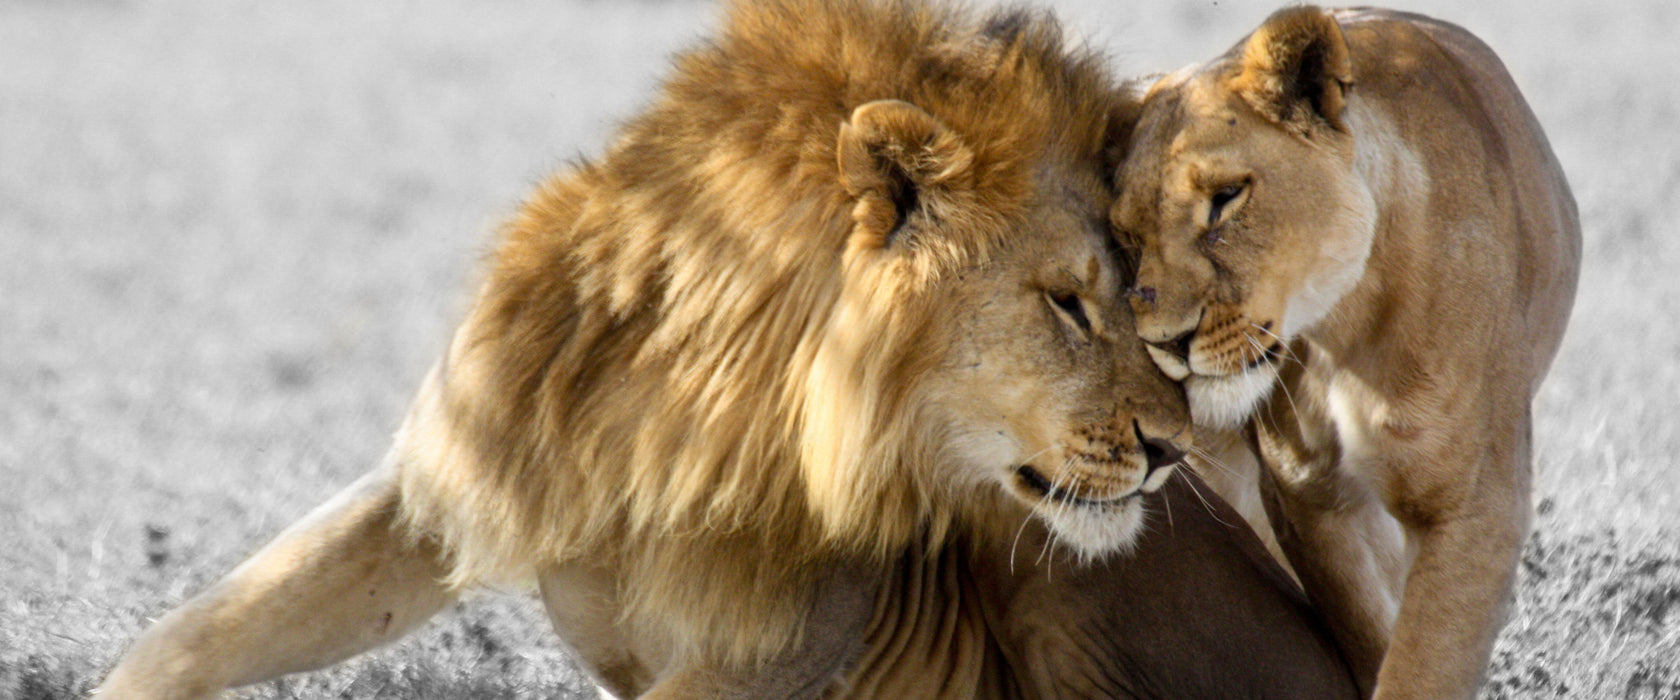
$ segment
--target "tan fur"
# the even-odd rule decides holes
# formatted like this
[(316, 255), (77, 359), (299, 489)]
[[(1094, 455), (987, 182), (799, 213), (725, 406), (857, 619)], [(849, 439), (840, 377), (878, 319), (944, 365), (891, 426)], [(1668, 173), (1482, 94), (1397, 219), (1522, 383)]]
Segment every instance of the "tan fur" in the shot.
[[(401, 530), (355, 530), (350, 542), (310, 527), (256, 555), (246, 574), (219, 585), (214, 614), (176, 613), (141, 639), (107, 685), (116, 696), (149, 697), (252, 680), (296, 665), (264, 649), (303, 632), (269, 625), (285, 609), (310, 606), (326, 620), (357, 619), (361, 580), (346, 572), (380, 565), (371, 551), (408, 553), (449, 571), (446, 583), (419, 576), (380, 585), (437, 600), (469, 585), (536, 575), (560, 633), (612, 691), (651, 697), (803, 694), (822, 687), (856, 653), (881, 568), (912, 547), (938, 553), (947, 537), (975, 531), (1013, 533), (1030, 511), (1084, 558), (1123, 548), (1135, 538), (1145, 509), (1137, 495), (1159, 486), (1167, 471), (1150, 469), (1149, 450), (1186, 437), (1182, 394), (1152, 368), (1120, 297), (1122, 269), (1103, 228), (1112, 145), (1135, 105), (1114, 90), (1096, 57), (1065, 48), (1054, 22), (1022, 12), (979, 21), (948, 7), (870, 0), (737, 2), (716, 41), (680, 56), (659, 98), (601, 158), (544, 182), (503, 231), (474, 306), (416, 401), (373, 491), (396, 511)], [(373, 505), (354, 499), (311, 516), (327, 524)], [(192, 647), (226, 629), (253, 630), (240, 645)], [(337, 555), (296, 560), (276, 556), (329, 548)]]
[(1140, 333), (1163, 370), (1184, 380), (1199, 433), (1245, 430), (1271, 476), (1262, 483), (1280, 542), (1315, 601), (1326, 610), (1366, 690), (1384, 698), (1470, 697), (1475, 693), (1510, 594), (1512, 572), (1529, 517), (1530, 403), (1557, 347), (1571, 307), (1580, 253), (1579, 223), (1570, 190), (1537, 122), (1494, 53), (1461, 28), (1419, 16), (1375, 10), (1328, 11), (1302, 6), (1281, 11), (1226, 55), (1154, 86), (1129, 148), (1113, 223), (1142, 257), (1132, 300)]

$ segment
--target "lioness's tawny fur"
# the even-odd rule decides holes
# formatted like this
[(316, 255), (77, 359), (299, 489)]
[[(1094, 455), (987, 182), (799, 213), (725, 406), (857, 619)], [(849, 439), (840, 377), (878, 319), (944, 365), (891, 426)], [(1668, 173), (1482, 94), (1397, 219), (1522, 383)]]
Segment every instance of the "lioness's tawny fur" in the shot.
[(680, 57), (660, 96), (601, 157), (546, 181), (504, 229), (473, 307), (415, 401), (385, 464), (146, 633), (105, 682), (107, 696), (190, 697), (339, 659), (402, 634), (471, 584), (507, 578), (537, 578), (556, 627), (602, 684), (618, 694), (651, 697), (820, 695), (859, 653), (882, 571), (908, 551), (939, 552), (947, 537), (1018, 532), (1024, 518), (1038, 517), (1058, 542), (1088, 560), (1127, 547), (1145, 518), (1140, 495), (1161, 487), (1186, 434), (1182, 393), (1151, 366), (1120, 296), (1122, 268), (1105, 227), (1112, 145), (1134, 106), (1112, 87), (1097, 56), (1065, 46), (1053, 22), (1026, 12), (981, 19), (945, 6), (870, 0), (735, 2), (717, 39)]
[[(1267, 472), (1267, 507), (1280, 543), (1316, 603), (1325, 609), (1365, 689), (1381, 698), (1470, 698), (1476, 691), (1511, 594), (1512, 573), (1529, 521), (1531, 402), (1561, 339), (1573, 299), (1580, 254), (1579, 222), (1571, 192), (1536, 120), (1493, 51), (1459, 27), (1411, 14), (1297, 7), (1280, 11), (1223, 56), (1162, 79), (1152, 88), (1122, 169), (1123, 192), (1112, 216), (1123, 240), (1140, 249), (1140, 271), (1131, 295), (1141, 336), (1164, 371), (1184, 381), (1200, 436), (1230, 443), (1215, 432), (1245, 429)], [(1226, 490), (1233, 502), (1259, 504), (1251, 495)], [(1208, 476), (1241, 486), (1241, 481), (1212, 468)]]

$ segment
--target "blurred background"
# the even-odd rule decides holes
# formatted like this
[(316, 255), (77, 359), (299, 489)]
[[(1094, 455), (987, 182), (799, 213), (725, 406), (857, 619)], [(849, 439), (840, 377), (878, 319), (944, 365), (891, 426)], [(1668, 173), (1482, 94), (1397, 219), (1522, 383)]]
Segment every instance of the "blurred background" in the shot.
[[(673, 51), (705, 35), (718, 18), (713, 2), (505, 1), (391, 3), (89, 0), (0, 0), (0, 698), (73, 698), (89, 690), (144, 623), (196, 591), (379, 459), (409, 397), (461, 313), (489, 231), (545, 173), (601, 151), (617, 124), (649, 101)], [(1523, 559), (1516, 611), (1497, 649), (1485, 697), (1680, 697), (1680, 298), (1680, 237), (1672, 211), (1680, 199), (1680, 6), (1670, 0), (1429, 2), (1390, 3), (1459, 23), (1501, 54), (1545, 127), (1575, 189), (1585, 229), (1585, 264), (1570, 334), (1536, 405), (1536, 532)], [(242, 691), (248, 697), (568, 696), (579, 682), (539, 610), (520, 594), (465, 602), (410, 639), (347, 665)], [(1069, 33), (1104, 49), (1122, 75), (1148, 75), (1214, 56), (1261, 22), (1278, 3), (1225, 0), (1040, 0), (1062, 17)]]

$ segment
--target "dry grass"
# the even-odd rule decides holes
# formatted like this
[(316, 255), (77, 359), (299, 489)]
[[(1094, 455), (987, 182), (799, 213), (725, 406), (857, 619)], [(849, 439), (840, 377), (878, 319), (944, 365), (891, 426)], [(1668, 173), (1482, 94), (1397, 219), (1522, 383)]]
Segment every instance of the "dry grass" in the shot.
[[(704, 31), (711, 8), (695, 3), (416, 2), (403, 9), (312, 0), (279, 4), (20, 0), (0, 5), (0, 529), (0, 697), (61, 698), (85, 693), (145, 621), (199, 588), (378, 458), (407, 398), (459, 312), (484, 231), (541, 173), (603, 145), (613, 123), (646, 98), (669, 50)], [(1499, 2), (1400, 3), (1472, 27), (1501, 53), (1532, 101), (1572, 179), (1585, 221), (1587, 262), (1573, 328), (1537, 407), (1537, 531), (1524, 559), (1514, 619), (1499, 643), (1486, 697), (1680, 697), (1680, 487), (1680, 398), (1680, 238), (1668, 210), (1680, 197), (1680, 87), (1645, 67), (1680, 64), (1680, 9), (1667, 0), (1588, 4)], [(465, 604), (404, 643), (342, 667), (248, 690), (249, 697), (557, 696), (576, 688), (576, 676), (530, 601), (516, 596)], [(1159, 71), (1218, 52), (1266, 15), (1271, 3), (1071, 0), (1055, 3), (1075, 29), (1112, 48), (1129, 73)]]

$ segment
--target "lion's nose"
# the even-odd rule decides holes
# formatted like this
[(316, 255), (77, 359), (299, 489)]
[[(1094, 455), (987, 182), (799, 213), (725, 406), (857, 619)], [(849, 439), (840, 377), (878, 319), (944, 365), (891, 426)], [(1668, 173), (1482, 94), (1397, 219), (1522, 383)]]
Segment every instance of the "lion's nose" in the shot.
[(1162, 467), (1177, 464), (1183, 460), (1185, 453), (1170, 441), (1158, 438), (1147, 438), (1142, 443), (1146, 458), (1147, 465), (1150, 472)]
[(1173, 338), (1163, 341), (1144, 341), (1150, 345), (1167, 352), (1183, 361), (1188, 362), (1188, 357), (1190, 353), (1190, 346), (1196, 329), (1192, 328)]
[(1185, 452), (1169, 439), (1150, 437), (1145, 435), (1136, 421), (1134, 421), (1134, 432), (1145, 454), (1147, 469), (1147, 474), (1151, 474), (1158, 469), (1177, 464), (1184, 459)]

